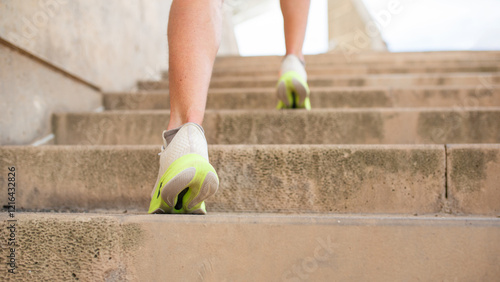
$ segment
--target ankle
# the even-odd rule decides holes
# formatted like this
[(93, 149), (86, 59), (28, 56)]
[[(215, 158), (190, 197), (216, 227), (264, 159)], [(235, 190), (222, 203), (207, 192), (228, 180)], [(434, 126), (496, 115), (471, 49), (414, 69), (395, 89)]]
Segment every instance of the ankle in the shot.
[(291, 71), (297, 73), (303, 80), (307, 81), (307, 73), (305, 69), (305, 65), (303, 61), (300, 60), (300, 58), (293, 54), (288, 54), (283, 60), (280, 68), (279, 75), (280, 77), (286, 73), (291, 72)]
[(180, 127), (185, 124), (189, 123), (193, 123), (197, 124), (201, 127), (203, 120), (203, 114), (205, 113), (194, 114), (190, 114), (186, 116), (179, 116), (174, 113), (171, 110), (171, 114), (169, 122), (167, 128), (167, 130), (175, 129)]
[(285, 55), (285, 57), (289, 55), (293, 55), (296, 56), (305, 66), (305, 58), (303, 54), (301, 53), (303, 52), (287, 52)]

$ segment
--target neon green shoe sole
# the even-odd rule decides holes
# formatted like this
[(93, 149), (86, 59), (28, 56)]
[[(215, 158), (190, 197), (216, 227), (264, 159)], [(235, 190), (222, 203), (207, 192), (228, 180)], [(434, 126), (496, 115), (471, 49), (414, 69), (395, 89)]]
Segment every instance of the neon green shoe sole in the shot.
[(151, 200), (148, 213), (178, 213), (201, 214), (206, 214), (206, 210), (204, 200), (216, 193), (219, 184), (219, 180), (215, 170), (206, 159), (197, 154), (189, 154), (183, 156), (172, 163), (160, 179), (159, 183)]
[(277, 84), (277, 93), (279, 101), (276, 109), (305, 109), (310, 110), (311, 106), (309, 97), (310, 93), (310, 90), (306, 81), (304, 81), (298, 73), (294, 71), (289, 71), (282, 75), (279, 80)]

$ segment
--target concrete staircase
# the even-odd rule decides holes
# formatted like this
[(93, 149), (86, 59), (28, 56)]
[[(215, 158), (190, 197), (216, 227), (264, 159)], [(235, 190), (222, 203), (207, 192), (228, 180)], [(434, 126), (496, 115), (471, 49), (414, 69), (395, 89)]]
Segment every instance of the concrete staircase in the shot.
[[(103, 93), (105, 111), (100, 113), (55, 113), (52, 123), (56, 146), (28, 147), (0, 147), (1, 186), (7, 196), (7, 167), (16, 166), (16, 248), (17, 275), (9, 275), (5, 261), (8, 251), (6, 240), (2, 240), (1, 278), (19, 280), (155, 281), (496, 281), (500, 276), (500, 79), (500, 52), (438, 52), (434, 53), (368, 53), (345, 57), (340, 54), (307, 56), (313, 111), (277, 111), (274, 87), (281, 57), (224, 57), (217, 60), (209, 93), (205, 127), (211, 161), (220, 176), (219, 192), (207, 201), (208, 216), (170, 215), (146, 215), (151, 190), (157, 175), (161, 134), (169, 117), (168, 80), (139, 82), (140, 91), (133, 93)], [(8, 212), (3, 212), (2, 238), (9, 238)], [(6, 195), (0, 199), (4, 206), (8, 204)]]

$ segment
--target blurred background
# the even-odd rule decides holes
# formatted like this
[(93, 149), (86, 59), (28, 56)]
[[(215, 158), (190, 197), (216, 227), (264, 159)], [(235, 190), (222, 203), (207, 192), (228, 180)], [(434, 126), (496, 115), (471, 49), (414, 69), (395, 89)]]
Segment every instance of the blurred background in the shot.
[[(128, 90), (134, 87), (136, 79), (159, 78), (160, 72), (168, 67), (166, 30), (171, 0), (0, 0), (0, 39), (22, 49), (106, 90)], [(500, 0), (333, 0), (312, 0), (304, 50), (306, 54), (333, 52), (389, 51), (394, 52), (456, 50), (500, 50)], [(219, 56), (232, 55), (252, 56), (261, 55), (281, 55), (285, 52), (283, 32), (283, 21), (278, 0), (225, 0), (224, 5), (224, 19), (223, 36)]]
[[(364, 0), (354, 1), (332, 0), (312, 0), (304, 52), (308, 54), (317, 54), (340, 49), (343, 41), (349, 42), (349, 38), (369, 36), (365, 26), (375, 24), (388, 51), (396, 52), (468, 50), (500, 50), (500, 0), (422, 0), (418, 1), (408, 0)], [(241, 11), (236, 8), (235, 23), (235, 32), (240, 54), (244, 56), (263, 55), (279, 55), (285, 52), (282, 21), (278, 0), (263, 0), (261, 4), (251, 1), (257, 11), (251, 12), (246, 8)], [(369, 47), (384, 50), (384, 46)], [(250, 18), (244, 18), (244, 14), (252, 14)]]

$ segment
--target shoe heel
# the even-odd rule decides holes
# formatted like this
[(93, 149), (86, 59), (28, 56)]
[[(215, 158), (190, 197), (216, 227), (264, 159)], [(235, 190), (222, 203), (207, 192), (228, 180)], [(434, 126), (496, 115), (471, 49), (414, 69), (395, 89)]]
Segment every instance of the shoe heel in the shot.
[(296, 95), (295, 98), (295, 103), (298, 109), (299, 108), (304, 108), (308, 110), (310, 110), (311, 109), (309, 96), (310, 95), (310, 91), (308, 85), (301, 82), (295, 78), (292, 78), (292, 83), (295, 90)]
[(153, 196), (150, 206), (149, 213), (206, 213), (204, 200), (215, 194), (218, 189), (219, 180), (214, 168), (206, 159), (199, 155), (195, 154), (189, 154), (180, 158), (173, 162), (160, 179), (158, 187), (156, 188), (158, 192)]
[(309, 98), (310, 90), (306, 81), (304, 81), (300, 78), (299, 74), (293, 71), (289, 71), (281, 76), (278, 82), (277, 87), (277, 96), (279, 101), (276, 109), (283, 109), (304, 108), (310, 111), (311, 107)]

